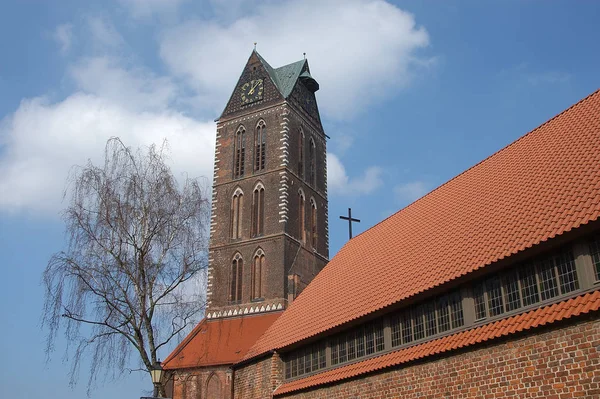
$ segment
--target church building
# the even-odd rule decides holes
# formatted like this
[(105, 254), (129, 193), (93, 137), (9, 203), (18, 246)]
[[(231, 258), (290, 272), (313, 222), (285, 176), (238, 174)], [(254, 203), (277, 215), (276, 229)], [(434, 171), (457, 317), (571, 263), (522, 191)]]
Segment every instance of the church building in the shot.
[(594, 93), (380, 223), (350, 240), (330, 262), (328, 256), (326, 140), (314, 95), (320, 86), (310, 73), (307, 59), (274, 69), (254, 50), (217, 124), (206, 316), (161, 364), (173, 375), (173, 399), (336, 398), (600, 398), (600, 90)]

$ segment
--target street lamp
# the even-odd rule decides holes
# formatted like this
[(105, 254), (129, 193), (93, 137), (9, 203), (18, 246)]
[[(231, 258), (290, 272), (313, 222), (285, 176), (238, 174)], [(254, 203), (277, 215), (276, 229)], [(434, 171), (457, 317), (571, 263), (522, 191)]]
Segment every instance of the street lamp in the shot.
[(150, 371), (152, 382), (154, 386), (154, 391), (153, 395), (154, 397), (158, 397), (159, 393), (159, 386), (161, 383), (163, 374), (163, 370), (161, 366), (160, 361), (156, 361), (158, 362), (155, 362), (151, 370)]

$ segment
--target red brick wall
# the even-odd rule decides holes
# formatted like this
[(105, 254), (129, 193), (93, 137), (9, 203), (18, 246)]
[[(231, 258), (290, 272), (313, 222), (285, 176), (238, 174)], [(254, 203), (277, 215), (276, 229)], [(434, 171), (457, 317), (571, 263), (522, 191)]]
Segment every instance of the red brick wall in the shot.
[[(231, 374), (228, 367), (224, 366), (217, 366), (210, 368), (190, 369), (178, 371), (174, 376), (173, 385), (173, 399), (196, 399), (209, 397), (212, 399), (229, 399), (231, 396)], [(212, 396), (207, 396), (207, 389), (212, 388)], [(215, 387), (220, 391), (221, 396), (216, 396)], [(209, 385), (209, 378), (213, 381)], [(215, 377), (218, 381), (214, 382)]]
[(276, 354), (271, 357), (264, 358), (254, 363), (249, 364), (239, 369), (235, 370), (234, 377), (234, 399), (258, 399), (271, 398), (275, 388), (281, 384), (282, 380), (281, 370), (283, 365), (278, 355)]
[[(444, 357), (420, 362), (407, 367), (398, 368), (311, 390), (288, 395), (281, 397), (306, 399), (319, 398), (401, 398), (405, 399), (418, 398), (494, 398), (542, 398), (553, 399), (576, 398), (600, 398), (600, 318), (596, 316), (574, 324), (536, 331), (535, 333), (507, 340), (499, 341)], [(262, 391), (260, 396), (238, 396), (245, 398), (267, 398), (266, 392)]]

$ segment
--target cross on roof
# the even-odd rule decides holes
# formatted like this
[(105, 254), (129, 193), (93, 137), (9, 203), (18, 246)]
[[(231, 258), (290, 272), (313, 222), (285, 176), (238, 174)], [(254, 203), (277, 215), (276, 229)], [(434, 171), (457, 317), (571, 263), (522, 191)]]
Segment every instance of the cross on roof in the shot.
[(360, 222), (360, 220), (358, 219), (352, 218), (351, 208), (348, 208), (348, 216), (339, 216), (339, 218), (344, 220), (348, 220), (349, 230), (349, 239), (351, 239), (353, 235), (352, 234), (352, 222)]

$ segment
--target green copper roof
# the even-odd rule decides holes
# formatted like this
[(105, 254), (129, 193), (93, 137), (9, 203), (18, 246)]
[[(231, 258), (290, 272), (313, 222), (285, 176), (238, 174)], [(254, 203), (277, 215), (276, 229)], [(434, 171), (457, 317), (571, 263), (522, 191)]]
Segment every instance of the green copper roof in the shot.
[(308, 69), (307, 61), (305, 59), (274, 69), (267, 62), (257, 51), (256, 54), (262, 63), (282, 95), (285, 99), (290, 95), (298, 79), (302, 73), (307, 71)]

